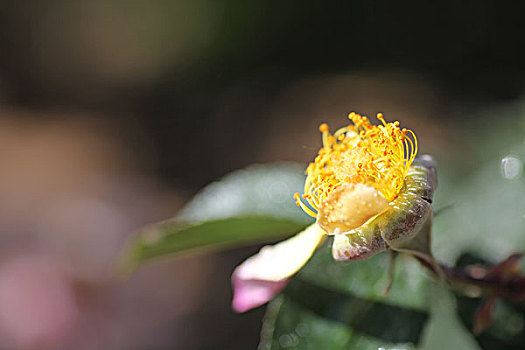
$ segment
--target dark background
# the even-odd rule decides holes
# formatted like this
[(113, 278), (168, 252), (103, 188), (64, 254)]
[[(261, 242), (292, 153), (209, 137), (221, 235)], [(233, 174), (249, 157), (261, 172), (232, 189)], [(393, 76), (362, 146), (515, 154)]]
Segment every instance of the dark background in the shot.
[[(230, 170), (251, 163), (249, 150), (265, 133), (264, 125), (271, 117), (267, 111), (281, 91), (298, 79), (356, 72), (408, 71), (431, 83), (444, 95), (441, 108), (445, 111), (457, 105), (488, 104), (516, 98), (522, 94), (524, 81), (524, 6), (485, 1), (424, 3), (418, 2), (399, 4), (386, 1), (331, 1), (320, 3), (269, 1), (177, 1), (84, 1), (55, 1), (6, 2), (1, 7), (1, 67), (4, 104), (40, 111), (62, 109), (102, 114), (107, 121), (124, 128), (120, 136), (141, 156), (148, 158), (150, 154), (137, 146), (131, 129), (138, 129), (148, 137), (148, 146), (159, 156), (152, 168), (168, 181), (175, 182), (194, 190)], [(217, 117), (217, 109), (225, 92), (229, 91), (229, 110)], [(350, 106), (339, 112), (341, 116), (354, 107)]]

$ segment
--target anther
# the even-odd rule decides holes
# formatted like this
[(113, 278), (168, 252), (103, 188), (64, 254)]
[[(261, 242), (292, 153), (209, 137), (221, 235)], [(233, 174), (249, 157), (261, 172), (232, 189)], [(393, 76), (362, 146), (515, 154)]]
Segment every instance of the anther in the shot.
[(327, 132), (329, 129), (328, 125), (326, 123), (322, 123), (321, 125), (320, 123), (319, 130), (321, 132)]

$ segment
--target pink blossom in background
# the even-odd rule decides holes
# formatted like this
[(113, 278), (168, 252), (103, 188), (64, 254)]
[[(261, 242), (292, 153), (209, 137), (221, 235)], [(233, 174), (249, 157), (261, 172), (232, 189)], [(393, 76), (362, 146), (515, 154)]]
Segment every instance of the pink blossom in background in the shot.
[(71, 284), (67, 277), (55, 262), (51, 259), (40, 256), (25, 255), (15, 257), (3, 263), (0, 268), (0, 335), (3, 339), (1, 343), (10, 345), (10, 348), (25, 349), (33, 348), (46, 349), (53, 349), (66, 337), (74, 325), (78, 315), (78, 311)]

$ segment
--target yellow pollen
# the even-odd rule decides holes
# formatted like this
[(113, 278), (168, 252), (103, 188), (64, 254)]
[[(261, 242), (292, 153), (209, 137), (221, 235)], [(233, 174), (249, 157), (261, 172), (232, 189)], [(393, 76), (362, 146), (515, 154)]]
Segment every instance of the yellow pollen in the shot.
[(319, 205), (327, 198), (330, 193), (345, 183), (362, 184), (372, 186), (389, 202), (396, 198), (404, 185), (404, 179), (417, 153), (418, 148), (416, 135), (409, 129), (400, 129), (398, 120), (392, 123), (384, 121), (384, 114), (378, 113), (377, 118), (381, 123), (377, 125), (372, 125), (367, 117), (351, 112), (348, 117), (352, 123), (347, 126), (337, 130), (334, 134), (330, 134), (328, 125), (324, 123), (319, 126), (323, 141), (323, 146), (319, 151), (314, 161), (308, 165), (306, 172), (307, 176), (304, 187), (304, 195), (295, 194), (294, 198), (297, 204), (308, 214), (313, 217), (317, 216)]

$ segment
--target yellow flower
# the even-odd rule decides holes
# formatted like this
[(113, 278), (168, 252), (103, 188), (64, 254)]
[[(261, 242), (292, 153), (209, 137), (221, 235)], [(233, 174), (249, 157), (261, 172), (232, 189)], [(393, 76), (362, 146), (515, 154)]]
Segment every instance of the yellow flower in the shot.
[[(404, 185), (404, 180), (417, 153), (417, 138), (411, 130), (399, 129), (399, 122), (386, 123), (382, 114), (376, 115), (383, 125), (372, 125), (367, 117), (352, 113), (348, 117), (354, 124), (337, 130), (332, 136), (326, 124), (321, 124), (320, 128), (324, 144), (314, 162), (310, 163), (306, 171), (307, 176), (302, 197), (296, 194), (296, 203), (309, 215), (317, 219), (320, 225), (331, 235), (343, 229), (347, 231), (361, 225), (370, 217), (385, 209), (387, 204), (396, 198)], [(355, 202), (358, 197), (363, 203)]]
[(432, 215), (431, 206), (433, 191), (436, 185), (436, 177), (433, 159), (429, 155), (416, 159), (418, 148), (416, 135), (410, 130), (399, 128), (399, 122), (386, 122), (381, 114), (376, 115), (381, 124), (372, 126), (367, 117), (352, 113), (348, 116), (352, 123), (331, 134), (327, 125), (322, 123), (319, 129), (322, 133), (323, 145), (314, 161), (307, 168), (303, 195), (295, 194), (296, 204), (317, 221), (305, 230), (290, 239), (273, 246), (263, 247), (259, 253), (247, 260), (236, 269), (232, 278), (235, 290), (234, 308), (241, 312), (265, 302), (284, 287), (286, 280), (303, 266), (326, 236), (333, 236), (332, 253), (335, 260), (344, 261), (364, 259), (389, 247), (401, 251), (408, 251), (417, 255), (429, 255), (428, 247), (412, 247), (411, 241), (427, 224), (429, 234), (429, 223)]

